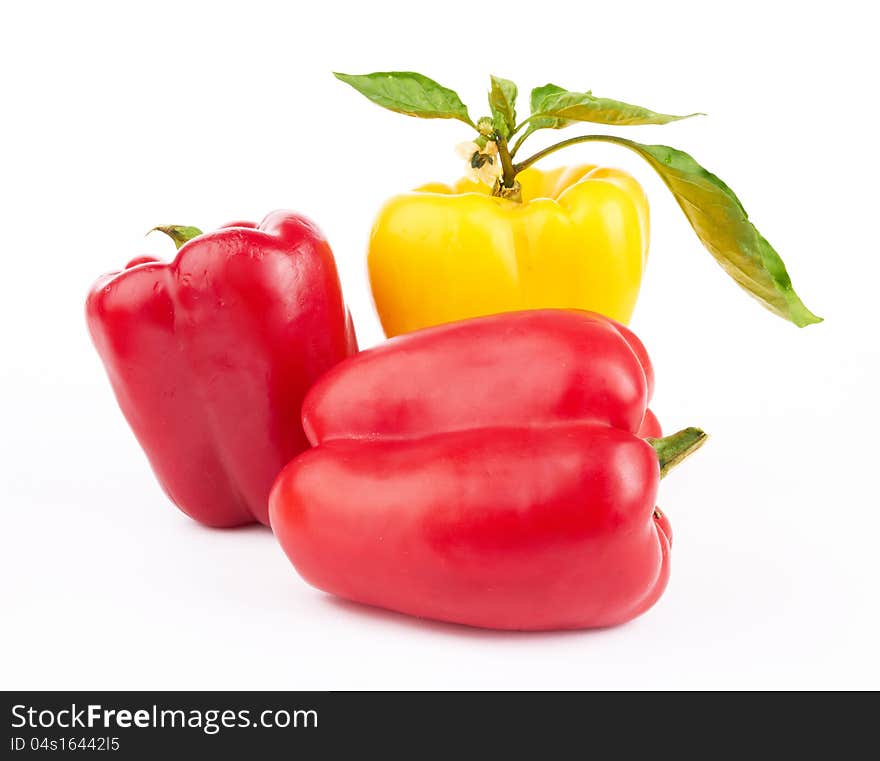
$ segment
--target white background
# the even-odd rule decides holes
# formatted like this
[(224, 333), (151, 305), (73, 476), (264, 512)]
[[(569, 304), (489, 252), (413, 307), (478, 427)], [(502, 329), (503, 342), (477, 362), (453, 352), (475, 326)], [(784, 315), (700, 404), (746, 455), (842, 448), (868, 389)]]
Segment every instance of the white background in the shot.
[[(0, 10), (2, 282), (0, 613), (0, 679), (6, 688), (880, 688), (878, 575), (878, 277), (877, 52), (867, 4), (653, 2), (484, 4), (444, 3), (148, 3), (8, 3)], [(663, 484), (661, 499), (675, 530), (672, 582), (658, 606), (630, 625), (598, 632), (529, 635), (496, 633), (423, 622), (334, 600), (302, 583), (266, 529), (211, 531), (191, 523), (165, 500), (117, 407), (84, 325), (83, 298), (93, 278), (144, 251), (172, 255), (171, 243), (142, 233), (160, 222), (212, 226), (286, 206), (312, 215), (332, 241), (363, 347), (382, 340), (365, 277), (364, 255), (369, 226), (382, 199), (430, 179), (453, 179), (461, 169), (452, 148), (470, 135), (462, 124), (409, 119), (383, 111), (332, 78), (329, 71), (363, 72), (396, 68), (421, 71), (458, 90), (476, 117), (482, 113), (489, 72), (515, 79), (523, 92), (547, 81), (676, 113), (704, 110), (710, 116), (664, 127), (621, 130), (637, 140), (681, 146), (728, 182), (785, 259), (799, 293), (826, 323), (800, 330), (766, 312), (733, 285), (698, 243), (663, 185), (639, 159), (611, 146), (583, 145), (546, 162), (602, 162), (627, 168), (643, 182), (652, 202), (652, 257), (633, 325), (652, 353), (659, 379), (655, 407), (668, 429), (698, 423), (713, 435), (710, 444)], [(534, 137), (535, 148), (561, 136)]]

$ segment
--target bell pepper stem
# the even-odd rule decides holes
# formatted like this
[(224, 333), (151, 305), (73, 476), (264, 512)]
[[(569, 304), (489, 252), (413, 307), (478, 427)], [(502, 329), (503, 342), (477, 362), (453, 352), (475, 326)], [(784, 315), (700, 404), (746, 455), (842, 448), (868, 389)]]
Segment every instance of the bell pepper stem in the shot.
[(647, 443), (653, 447), (658, 457), (661, 478), (665, 477), (670, 471), (703, 445), (708, 437), (700, 428), (689, 427), (675, 433), (662, 438), (646, 438)]
[(492, 195), (518, 202), (522, 202), (521, 187), (516, 180), (516, 169), (513, 163), (508, 144), (505, 138), (496, 132), (493, 138), (498, 148), (498, 155), (502, 169), (502, 174), (493, 188)]
[(178, 250), (186, 243), (196, 237), (202, 235), (202, 231), (198, 228), (192, 226), (174, 225), (165, 225), (155, 227), (148, 231), (147, 235), (156, 231), (161, 232), (171, 238)]
[(520, 183), (515, 180), (513, 186), (509, 187), (504, 186), (504, 185), (500, 179), (495, 182), (492, 192), (493, 196), (513, 201), (518, 203), (522, 203), (522, 189)]
[(514, 176), (543, 158), (557, 151), (576, 144), (597, 141), (604, 141), (615, 143), (624, 144), (624, 141), (620, 141), (612, 135), (584, 135), (564, 140), (543, 149), (513, 166)]

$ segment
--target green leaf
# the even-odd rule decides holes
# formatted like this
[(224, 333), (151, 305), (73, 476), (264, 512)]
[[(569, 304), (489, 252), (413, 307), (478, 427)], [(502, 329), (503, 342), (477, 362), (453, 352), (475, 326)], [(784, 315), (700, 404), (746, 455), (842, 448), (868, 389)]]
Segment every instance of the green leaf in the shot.
[(531, 116), (528, 121), (529, 125), (528, 131), (532, 132), (538, 129), (549, 128), (558, 129), (567, 126), (573, 122), (569, 120), (550, 117), (536, 117), (535, 115), (541, 113), (543, 103), (551, 97), (567, 92), (565, 89), (551, 83), (544, 85), (544, 86), (533, 88), (530, 98)]
[(516, 125), (516, 116), (515, 105), (518, 92), (517, 87), (512, 81), (491, 75), (491, 89), (489, 95), (489, 103), (494, 122), (495, 129), (506, 139), (513, 133)]
[[(575, 122), (590, 122), (618, 126), (646, 125), (651, 124), (660, 125), (700, 115), (696, 113), (682, 116), (658, 113), (646, 108), (611, 99), (593, 96), (591, 92), (576, 92), (564, 90), (554, 85), (548, 85), (543, 88), (536, 88), (532, 94), (532, 115), (531, 122), (538, 121), (542, 128), (548, 126), (559, 129)], [(552, 123), (545, 123), (546, 119), (553, 119)]]
[(174, 241), (175, 245), (178, 250), (188, 241), (198, 236), (203, 234), (200, 229), (192, 226), (170, 225), (158, 226), (151, 229), (147, 234), (154, 231), (158, 231), (167, 235)]
[(387, 109), (407, 115), (424, 118), (457, 119), (473, 126), (466, 107), (456, 93), (433, 80), (415, 72), (377, 72), (363, 75), (352, 75), (340, 73), (333, 73), (336, 78), (348, 84), (373, 102)]
[(794, 290), (785, 266), (780, 256), (749, 220), (746, 212), (736, 195), (721, 179), (704, 168), (685, 152), (664, 145), (645, 145), (621, 138), (595, 135), (595, 139), (623, 145), (641, 155), (657, 172), (670, 190), (702, 243), (727, 273), (745, 290), (769, 310), (801, 327), (823, 321), (805, 306)]
[(551, 97), (567, 92), (565, 89), (549, 82), (545, 85), (533, 88), (530, 95), (531, 116), (525, 121), (526, 129), (518, 139), (512, 153), (515, 154), (524, 141), (537, 130), (544, 129), (560, 129), (574, 123), (572, 120), (547, 116), (535, 116), (541, 112), (542, 104)]

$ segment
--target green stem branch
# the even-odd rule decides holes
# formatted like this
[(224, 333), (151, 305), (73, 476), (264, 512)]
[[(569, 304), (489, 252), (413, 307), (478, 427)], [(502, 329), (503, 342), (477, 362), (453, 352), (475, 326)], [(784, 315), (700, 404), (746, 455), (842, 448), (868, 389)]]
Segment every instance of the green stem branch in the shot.
[(539, 151), (528, 158), (514, 165), (514, 172), (517, 174), (547, 156), (557, 151), (579, 143), (594, 142), (608, 142), (630, 148), (629, 141), (610, 135), (588, 135), (571, 138), (550, 146)]
[(532, 132), (528, 130), (518, 137), (512, 148), (510, 152), (511, 157), (515, 157), (519, 149), (522, 145), (525, 139), (530, 136)]

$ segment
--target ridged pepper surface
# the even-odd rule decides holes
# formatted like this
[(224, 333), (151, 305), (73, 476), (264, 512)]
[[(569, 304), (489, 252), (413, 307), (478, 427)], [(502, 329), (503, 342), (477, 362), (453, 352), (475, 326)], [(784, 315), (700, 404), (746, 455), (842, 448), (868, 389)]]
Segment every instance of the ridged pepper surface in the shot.
[(187, 515), (208, 526), (226, 527), (255, 522), (268, 523), (268, 494), (275, 476), (292, 457), (309, 446), (300, 423), (300, 407), (307, 390), (322, 373), (357, 350), (354, 332), (344, 305), (331, 248), (317, 227), (303, 216), (281, 210), (268, 215), (261, 223), (237, 222), (204, 235), (194, 228), (164, 228), (182, 246), (173, 262), (163, 263), (151, 257), (137, 257), (124, 270), (101, 277), (89, 292), (86, 308), (88, 327), (123, 412), (168, 497)]
[(669, 570), (670, 527), (655, 504), (660, 475), (703, 441), (703, 432), (690, 428), (665, 439), (642, 439), (640, 427), (657, 425), (646, 413), (654, 376), (644, 347), (629, 330), (595, 313), (559, 310), (538, 310), (503, 314), (448, 324), (401, 336), (335, 366), (311, 389), (303, 405), (303, 426), (314, 448), (295, 458), (278, 477), (270, 501), (271, 524), (280, 543), (302, 576), (315, 586), (342, 597), (419, 616), (490, 628), (531, 630), (607, 626), (627, 621), (652, 606), (665, 588)]

